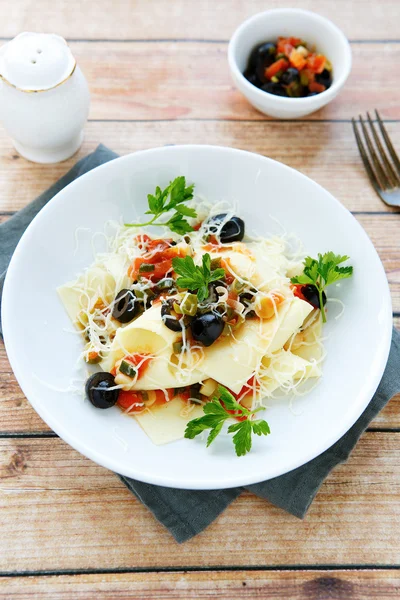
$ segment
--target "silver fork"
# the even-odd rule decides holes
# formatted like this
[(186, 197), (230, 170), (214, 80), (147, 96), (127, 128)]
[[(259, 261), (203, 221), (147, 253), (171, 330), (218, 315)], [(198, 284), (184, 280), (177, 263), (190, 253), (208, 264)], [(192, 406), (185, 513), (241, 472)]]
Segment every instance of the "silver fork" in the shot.
[[(379, 128), (387, 150), (383, 146), (375, 126), (368, 112), (367, 117), (376, 147), (375, 148), (365, 122), (361, 115), (359, 115), (359, 127), (353, 117), (352, 121), (353, 127), (359, 151), (366, 170), (372, 185), (379, 196), (387, 205), (395, 207), (400, 207), (400, 161), (377, 110), (375, 110), (376, 117)], [(359, 131), (360, 125), (365, 139), (366, 145), (363, 141)], [(388, 156), (388, 152), (392, 160), (391, 162)]]

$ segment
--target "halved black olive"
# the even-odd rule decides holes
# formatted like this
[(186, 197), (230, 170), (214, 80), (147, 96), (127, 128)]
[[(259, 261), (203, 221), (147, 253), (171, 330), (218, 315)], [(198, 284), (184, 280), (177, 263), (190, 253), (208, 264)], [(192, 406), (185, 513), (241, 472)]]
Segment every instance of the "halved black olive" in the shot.
[[(219, 234), (219, 238), (221, 243), (231, 243), (235, 241), (242, 241), (245, 233), (245, 224), (243, 220), (236, 216), (232, 216), (229, 220), (225, 222)], [(215, 224), (215, 226), (211, 225), (210, 228), (210, 232), (215, 233), (218, 231), (218, 227), (226, 218), (228, 214), (219, 214), (212, 217), (210, 221)]]
[(118, 400), (120, 389), (109, 389), (116, 385), (114, 377), (110, 373), (101, 371), (94, 374), (87, 380), (85, 387), (86, 394), (92, 405), (98, 408), (105, 409), (109, 408), (115, 405)]
[(315, 76), (315, 80), (319, 83), (325, 86), (326, 90), (327, 89), (331, 86), (332, 82), (332, 77), (331, 72), (326, 69), (325, 69), (321, 72), (323, 73), (318, 74)]
[(169, 329), (173, 331), (178, 332), (182, 330), (182, 325), (180, 321), (181, 315), (177, 315), (173, 309), (173, 305), (175, 301), (173, 299), (169, 299), (162, 303), (161, 312), (161, 317), (163, 322)]
[[(311, 285), (305, 285), (301, 287), (301, 292), (305, 299), (315, 308), (321, 308), (320, 304), (318, 291), (315, 285), (309, 284)], [(323, 301), (323, 305), (327, 304), (326, 303), (327, 299), (325, 292), (323, 292), (322, 295)]]
[(199, 342), (208, 347), (216, 341), (222, 333), (224, 328), (224, 322), (221, 316), (213, 313), (207, 313), (194, 318), (191, 323), (191, 329), (194, 340)]
[(113, 306), (112, 316), (121, 323), (127, 323), (131, 321), (136, 317), (139, 312), (140, 308), (140, 303), (133, 290), (123, 289), (117, 295), (114, 302), (114, 308)]

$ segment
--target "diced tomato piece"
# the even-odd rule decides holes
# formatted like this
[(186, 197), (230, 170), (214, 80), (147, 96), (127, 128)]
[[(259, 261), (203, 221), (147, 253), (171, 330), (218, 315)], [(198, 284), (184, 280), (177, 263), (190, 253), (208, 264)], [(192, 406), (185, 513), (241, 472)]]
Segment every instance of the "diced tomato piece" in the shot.
[(325, 56), (321, 55), (309, 54), (306, 60), (307, 62), (307, 68), (311, 71), (318, 74), (323, 72), (324, 68), (325, 68), (326, 60)]
[(157, 248), (159, 248), (159, 252), (169, 247), (172, 240), (156, 239), (151, 239), (147, 242), (146, 247), (147, 245), (147, 251), (150, 252)]
[(143, 245), (148, 243), (151, 239), (147, 234), (142, 234), (138, 235), (134, 238), (136, 242)]
[[(153, 263), (151, 259), (136, 258), (131, 265), (128, 270), (128, 274), (132, 279), (136, 279), (140, 276), (149, 279), (153, 281), (158, 281), (163, 278), (164, 278), (167, 273), (172, 270), (172, 259), (161, 260), (160, 262)], [(143, 264), (154, 264), (154, 269), (150, 271), (146, 272), (140, 272), (140, 266)]]
[(288, 58), (289, 57), (292, 50), (293, 50), (294, 46), (290, 41), (290, 39), (286, 38), (279, 38), (277, 46), (277, 55), (281, 54), (285, 54)]
[(117, 404), (122, 408), (131, 410), (128, 412), (138, 412), (143, 410), (145, 406), (143, 400), (141, 393), (139, 392), (120, 390), (118, 399)]
[(314, 92), (319, 93), (323, 92), (326, 89), (324, 85), (314, 81), (310, 83), (309, 84), (309, 88), (310, 92)]
[(168, 259), (164, 260), (159, 263), (155, 264), (155, 268), (153, 272), (148, 274), (150, 276), (149, 278), (153, 280), (158, 281), (162, 279), (166, 276), (169, 271), (172, 271), (172, 260)]
[(290, 64), (295, 68), (300, 71), (306, 66), (307, 62), (305, 58), (295, 49), (293, 48), (290, 55), (289, 60), (290, 58)]
[(294, 37), (290, 37), (289, 40), (290, 43), (294, 46), (302, 45), (301, 44), (302, 40), (299, 38)]
[(198, 223), (193, 226), (193, 230), (195, 231), (199, 231), (200, 227), (201, 229), (202, 223), (203, 222), (200, 222)]
[(303, 285), (299, 284), (293, 284), (291, 287), (292, 290), (294, 295), (299, 298), (303, 300), (305, 300), (305, 298), (302, 293), (302, 289)]
[(265, 77), (269, 80), (280, 71), (286, 71), (289, 67), (289, 61), (283, 58), (281, 58), (276, 61), (266, 69), (265, 70)]

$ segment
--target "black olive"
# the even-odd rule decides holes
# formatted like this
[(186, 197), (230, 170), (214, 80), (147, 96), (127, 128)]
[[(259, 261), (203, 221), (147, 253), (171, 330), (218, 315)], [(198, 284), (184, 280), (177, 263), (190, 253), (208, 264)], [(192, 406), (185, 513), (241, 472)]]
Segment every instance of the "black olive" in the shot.
[(109, 389), (116, 385), (114, 377), (110, 373), (101, 371), (94, 374), (87, 380), (85, 387), (86, 395), (93, 406), (103, 409), (109, 408), (115, 405), (118, 400), (119, 394), (119, 389)]
[(281, 75), (279, 79), (281, 84), (288, 85), (294, 82), (299, 83), (300, 79), (299, 75), (299, 71), (295, 68), (290, 67)]
[(161, 317), (163, 322), (169, 329), (173, 331), (178, 332), (182, 330), (182, 326), (180, 320), (179, 321), (180, 316), (175, 313), (173, 308), (174, 300), (170, 299), (163, 303), (161, 309)]
[(207, 313), (194, 318), (191, 323), (191, 329), (194, 340), (199, 342), (207, 347), (214, 343), (222, 333), (224, 328), (224, 322), (221, 316), (213, 313)]
[(207, 300), (208, 303), (215, 303), (217, 302), (219, 298), (219, 294), (217, 293), (216, 288), (221, 286), (225, 288), (226, 288), (226, 284), (223, 280), (219, 280), (211, 283), (210, 283), (208, 287), (209, 293)]
[(244, 77), (252, 84), (257, 87), (261, 87), (261, 83), (258, 78), (255, 72), (247, 70), (244, 73)]
[(326, 90), (330, 87), (332, 83), (332, 79), (331, 72), (326, 69), (324, 69), (321, 73), (316, 75), (315, 80), (319, 83), (325, 86)]
[[(319, 295), (316, 286), (312, 285), (305, 285), (301, 287), (301, 292), (305, 299), (315, 308), (321, 308), (320, 306)], [(327, 300), (325, 292), (324, 291), (322, 295), (323, 301), (323, 305), (325, 305)]]
[(309, 92), (306, 97), (310, 97), (318, 95), (318, 92)]
[[(225, 222), (219, 234), (219, 238), (221, 243), (231, 243), (235, 241), (242, 241), (245, 233), (245, 224), (243, 220), (236, 216), (232, 216), (229, 220)], [(210, 231), (215, 234), (218, 230), (217, 227), (226, 219), (227, 215), (225, 214), (218, 214), (220, 215), (212, 216), (211, 221), (216, 225), (210, 227)]]
[(276, 50), (276, 46), (272, 43), (268, 43), (270, 42), (260, 44), (254, 47), (251, 52), (248, 60), (248, 64), (247, 71), (255, 71), (258, 62), (262, 57), (266, 60), (271, 60), (270, 64), (275, 61)]
[(269, 67), (276, 59), (276, 46), (272, 43), (268, 42), (260, 45), (253, 49), (249, 59), (249, 66), (251, 70), (255, 73), (259, 81), (262, 83), (266, 81), (265, 73), (265, 69)]
[(286, 90), (282, 84), (273, 82), (269, 82), (267, 83), (261, 87), (262, 90), (268, 93), (279, 96), (286, 97), (288, 96)]
[[(254, 302), (255, 296), (255, 295), (249, 292), (245, 292), (241, 294), (240, 293), (238, 300), (239, 302), (243, 304), (247, 307)], [(255, 294), (257, 291), (258, 290), (254, 290)]]
[(127, 323), (131, 321), (135, 318), (139, 312), (140, 308), (140, 303), (133, 290), (123, 289), (117, 295), (114, 302), (114, 308), (113, 306), (112, 316), (121, 323)]

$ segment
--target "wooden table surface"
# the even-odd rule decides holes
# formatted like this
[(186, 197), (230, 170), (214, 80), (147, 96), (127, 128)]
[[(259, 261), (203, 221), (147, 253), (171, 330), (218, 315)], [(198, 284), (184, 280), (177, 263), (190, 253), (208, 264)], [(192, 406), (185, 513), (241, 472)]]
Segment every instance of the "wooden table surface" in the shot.
[[(400, 396), (392, 400), (362, 438), (347, 464), (338, 467), (326, 480), (303, 522), (246, 492), (203, 534), (180, 546), (112, 473), (78, 454), (55, 435), (30, 407), (14, 377), (0, 342), (0, 598), (164, 599), (213, 598), (355, 599), (400, 597)], [(66, 37), (89, 82), (92, 99), (84, 143), (78, 155), (58, 165), (42, 166), (28, 162), (17, 155), (4, 131), (0, 128), (0, 221), (6, 219), (40, 193), (101, 142), (121, 154), (170, 143), (206, 143), (231, 146), (260, 153), (295, 167), (327, 188), (355, 215), (375, 244), (385, 267), (392, 292), (395, 323), (400, 326), (400, 279), (399, 214), (382, 204), (371, 188), (362, 167), (352, 133), (350, 117), (378, 107), (395, 144), (400, 151), (400, 75), (399, 2), (392, 0), (371, 3), (364, 0), (292, 0), (292, 6), (313, 9), (335, 21), (350, 39), (354, 63), (351, 76), (342, 94), (326, 108), (298, 122), (271, 121), (252, 108), (231, 83), (226, 57), (228, 39), (241, 21), (258, 11), (284, 5), (280, 0), (219, 0), (82, 0), (78, 2), (43, 0), (1, 1), (0, 37), (5, 41), (24, 30), (56, 32)]]

